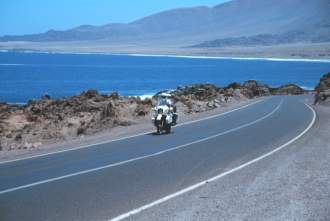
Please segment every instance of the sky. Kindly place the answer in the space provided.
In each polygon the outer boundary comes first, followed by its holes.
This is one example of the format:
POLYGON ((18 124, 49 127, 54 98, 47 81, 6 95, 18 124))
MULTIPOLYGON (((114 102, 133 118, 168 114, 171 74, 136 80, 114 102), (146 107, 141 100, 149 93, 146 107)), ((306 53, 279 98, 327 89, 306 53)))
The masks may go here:
POLYGON ((175 8, 199 6, 213 6, 230 0, 0 0, 0 35, 18 35, 44 32, 51 29, 56 30, 66 30, 83 24, 96 25, 101 25, 109 23, 127 23, 135 20, 161 11, 175 8))

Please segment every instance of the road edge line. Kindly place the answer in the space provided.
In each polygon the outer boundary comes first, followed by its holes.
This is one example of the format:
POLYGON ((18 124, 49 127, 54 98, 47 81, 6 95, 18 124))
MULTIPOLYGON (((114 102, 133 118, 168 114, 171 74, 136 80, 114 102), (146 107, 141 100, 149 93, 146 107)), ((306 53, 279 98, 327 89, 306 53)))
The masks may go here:
POLYGON ((205 185, 211 182, 213 182, 219 179, 242 169, 248 166, 266 158, 279 151, 298 140, 300 138, 308 132, 313 126, 316 120, 316 113, 314 109, 308 104, 304 103, 311 111, 313 113, 313 117, 310 123, 305 130, 295 137, 284 144, 265 154, 259 157, 245 163, 241 165, 230 170, 213 177, 206 180, 193 185, 172 194, 166 196, 143 206, 120 215, 116 217, 109 220, 107 221, 120 221, 140 213, 145 210, 149 209, 155 206, 163 203, 174 198, 196 189, 205 185))
POLYGON ((81 175, 106 169, 125 164, 144 159, 157 156, 173 151, 178 150, 191 145, 209 140, 238 130, 252 125, 257 123, 269 117, 275 113, 281 106, 283 103, 283 98, 278 106, 272 111, 264 116, 253 121, 231 129, 222 132, 214 135, 197 140, 187 143, 166 149, 155 153, 134 158, 123 161, 102 166, 94 168, 73 173, 43 180, 32 183, 19 186, 10 188, 8 189, 0 190, 0 195, 3 194, 13 192, 17 190, 25 189, 43 184, 52 182, 76 176, 81 175))

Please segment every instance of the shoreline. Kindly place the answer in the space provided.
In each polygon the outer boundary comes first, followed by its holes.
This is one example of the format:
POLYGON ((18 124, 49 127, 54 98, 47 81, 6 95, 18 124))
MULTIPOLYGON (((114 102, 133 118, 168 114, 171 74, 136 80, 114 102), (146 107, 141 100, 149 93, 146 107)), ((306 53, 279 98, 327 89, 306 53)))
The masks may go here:
POLYGON ((236 56, 232 57, 218 56, 209 56, 191 55, 187 55, 165 54, 160 54, 126 53, 122 53, 100 52, 75 52, 53 51, 43 51, 23 50, 0 50, 0 53, 34 53, 39 54, 61 54, 84 55, 99 55, 122 56, 145 57, 161 57, 178 58, 195 59, 199 59, 222 60, 241 60, 262 61, 285 62, 301 62, 330 63, 330 59, 323 59, 291 58, 269 57, 246 57, 236 56))
MULTIPOLYGON (((300 58, 302 59, 286 58, 282 58, 268 57, 264 58, 260 57, 237 57, 209 56, 198 56, 190 55, 192 56, 184 55, 166 55, 148 54, 122 54, 127 56, 146 57, 162 57, 181 58, 200 59, 204 59, 223 60, 255 60, 268 61, 272 61, 297 62, 313 62, 330 63, 330 59, 306 59, 300 58)), ((112 54, 115 55, 122 55, 120 54, 112 54)))

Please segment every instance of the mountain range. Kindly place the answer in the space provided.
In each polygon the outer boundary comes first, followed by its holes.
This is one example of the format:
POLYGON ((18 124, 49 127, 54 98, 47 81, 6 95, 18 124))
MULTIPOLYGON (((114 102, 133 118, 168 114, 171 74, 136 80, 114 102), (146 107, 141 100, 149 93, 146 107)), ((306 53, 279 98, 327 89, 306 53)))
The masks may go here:
POLYGON ((330 0, 232 0, 232 1, 217 5, 213 7, 204 7, 182 8, 166 11, 143 18, 126 24, 112 23, 101 26, 84 25, 65 31, 61 31, 51 30, 45 33, 16 36, 4 36, 0 37, 0 42, 26 41, 29 42, 80 42, 84 41, 93 42, 101 42, 115 44, 126 44, 143 43, 153 45, 163 44, 164 45, 186 47, 215 47, 268 45, 287 44, 299 42, 306 42, 315 43, 330 42, 330 0))

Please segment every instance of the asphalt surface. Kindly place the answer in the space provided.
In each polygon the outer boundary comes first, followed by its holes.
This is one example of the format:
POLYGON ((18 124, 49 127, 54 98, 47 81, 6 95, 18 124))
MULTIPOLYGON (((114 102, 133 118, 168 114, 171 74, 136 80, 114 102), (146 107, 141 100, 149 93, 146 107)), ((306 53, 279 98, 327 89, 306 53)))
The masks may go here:
POLYGON ((219 221, 289 221, 329 221, 330 213, 330 112, 330 106, 319 106, 314 107, 317 113, 316 121, 313 127, 300 139, 272 155, 245 168, 199 188, 146 210, 127 219, 137 221, 208 221, 212 220, 219 221))
POLYGON ((301 133, 310 123, 313 115, 310 109, 302 103, 303 97, 271 97, 254 105, 214 118, 173 128, 173 134, 161 136, 150 134, 77 150, 30 159, 0 164, 0 220, 108 220, 121 214, 142 206, 177 191, 242 164, 270 151, 301 133))

